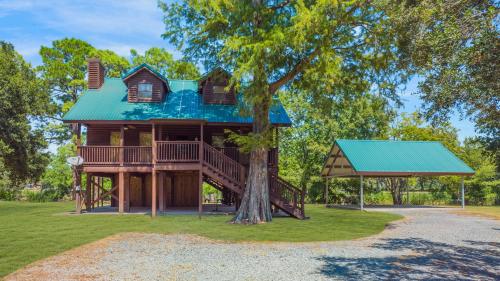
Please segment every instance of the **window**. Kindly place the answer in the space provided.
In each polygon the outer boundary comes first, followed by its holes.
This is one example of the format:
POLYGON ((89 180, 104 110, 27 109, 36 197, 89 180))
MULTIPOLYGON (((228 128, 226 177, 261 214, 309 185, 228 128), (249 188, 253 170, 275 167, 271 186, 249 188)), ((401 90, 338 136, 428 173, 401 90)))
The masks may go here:
POLYGON ((120 141, 121 135, 120 131, 112 131, 110 135, 110 145, 113 146, 120 146, 120 141))
POLYGON ((139 135, 139 145, 142 146, 151 146, 152 144, 152 134, 149 132, 140 132, 139 135))
POLYGON ((222 94, 226 93, 225 88, 225 86, 213 86, 213 93, 216 94, 222 94))
POLYGON ((153 85, 150 83, 139 83, 138 86, 138 98, 151 99, 152 97, 153 85))

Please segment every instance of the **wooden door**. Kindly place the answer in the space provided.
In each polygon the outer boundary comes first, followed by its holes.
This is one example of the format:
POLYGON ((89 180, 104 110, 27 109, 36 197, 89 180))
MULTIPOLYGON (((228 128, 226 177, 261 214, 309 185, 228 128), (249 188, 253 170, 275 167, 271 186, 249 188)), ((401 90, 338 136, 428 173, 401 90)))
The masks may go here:
POLYGON ((198 206, 198 197, 199 191, 198 187, 199 183, 197 173, 179 173, 174 175, 173 205, 179 207, 194 207, 198 206))
POLYGON ((143 202, 143 193, 142 178, 137 176, 131 176, 130 179, 130 201, 131 207, 141 207, 144 205, 143 202))

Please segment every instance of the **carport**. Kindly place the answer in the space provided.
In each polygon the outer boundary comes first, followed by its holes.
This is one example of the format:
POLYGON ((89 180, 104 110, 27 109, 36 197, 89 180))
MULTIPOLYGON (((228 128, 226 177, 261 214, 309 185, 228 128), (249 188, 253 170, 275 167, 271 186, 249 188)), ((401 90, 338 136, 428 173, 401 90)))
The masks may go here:
POLYGON ((473 175, 474 171, 443 145, 439 142, 435 141, 405 141, 383 140, 352 140, 340 139, 335 141, 322 168, 321 176, 326 179, 325 194, 325 203, 328 204, 328 179, 335 177, 360 177, 360 209, 363 210, 363 179, 366 177, 403 177, 426 176, 439 176, 450 175, 461 176, 460 190, 461 194, 461 204, 463 209, 465 205, 464 198, 464 177, 473 175))

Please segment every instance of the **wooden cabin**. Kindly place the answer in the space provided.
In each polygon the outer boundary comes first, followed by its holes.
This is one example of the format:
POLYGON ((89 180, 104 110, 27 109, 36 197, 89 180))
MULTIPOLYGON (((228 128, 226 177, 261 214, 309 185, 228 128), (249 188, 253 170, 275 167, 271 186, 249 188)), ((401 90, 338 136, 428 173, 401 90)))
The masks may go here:
MULTIPOLYGON (((111 205, 121 213, 130 211, 134 207, 149 208, 153 216, 173 208, 191 208, 203 211, 202 184, 208 183, 223 193, 222 205, 237 207, 245 187, 249 157, 227 139, 227 130, 247 135, 252 129, 252 118, 240 114, 246 106, 241 96, 227 85, 231 75, 220 67, 206 74, 198 81, 169 79, 147 64, 140 65, 125 73, 122 78, 106 78, 105 70, 98 59, 90 59, 88 63, 88 88, 64 117, 64 122, 72 124, 77 136, 78 153, 84 160, 82 171, 87 175, 81 191, 88 212, 105 199, 110 197, 111 205), (104 179, 111 183, 111 188, 103 189, 104 179), (81 138, 82 131, 86 137, 83 144, 81 138)), ((275 208, 298 218, 304 218, 304 192, 278 177, 278 148, 269 150, 270 200, 275 208)), ((279 127, 291 125, 290 119, 280 102, 276 100, 271 109, 270 120, 277 136, 279 127)))

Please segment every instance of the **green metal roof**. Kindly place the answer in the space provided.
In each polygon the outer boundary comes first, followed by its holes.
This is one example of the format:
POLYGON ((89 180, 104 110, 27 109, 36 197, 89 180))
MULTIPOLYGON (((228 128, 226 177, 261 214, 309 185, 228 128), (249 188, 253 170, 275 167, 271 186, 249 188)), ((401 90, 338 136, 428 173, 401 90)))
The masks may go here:
POLYGON ((326 161, 322 171, 322 176, 337 176, 368 175, 372 176, 423 175, 471 175, 475 172, 438 141, 403 141, 381 140, 337 140, 332 148, 329 156, 326 161))
MULTIPOLYGON (((204 120, 208 122, 225 123, 252 123, 252 117, 241 116, 240 109, 245 107, 241 95, 237 95, 237 105, 204 104, 199 93, 197 81, 193 80, 167 80, 170 90, 163 102, 156 103, 152 102, 139 103, 127 101, 127 88, 121 78, 106 78, 102 87, 96 90, 88 90, 83 93, 75 104, 63 118, 65 122, 78 121, 142 121, 154 119, 185 119, 204 120)), ((273 124, 291 126, 290 119, 280 101, 276 98, 270 113, 270 119, 273 124)))

